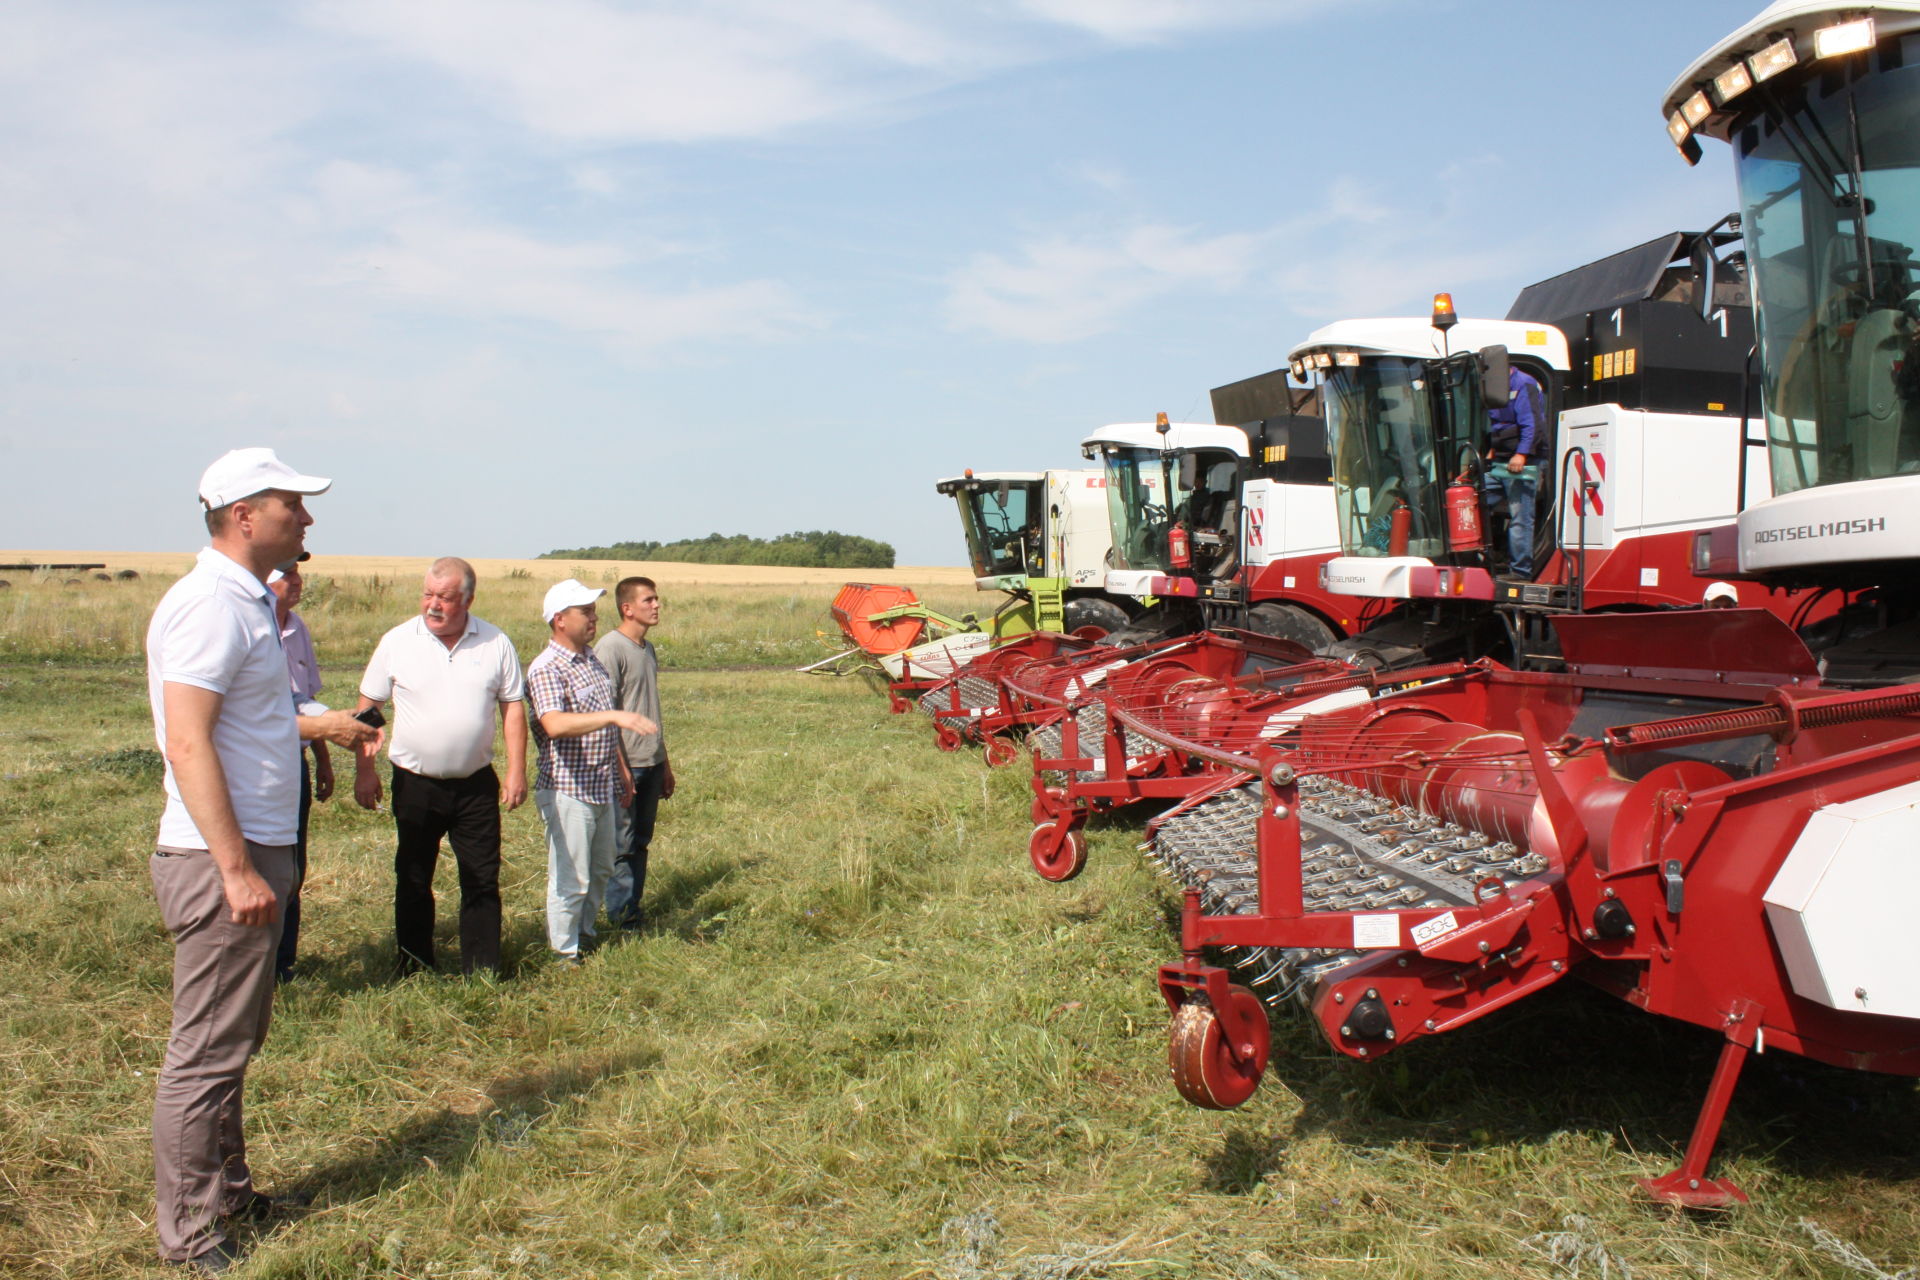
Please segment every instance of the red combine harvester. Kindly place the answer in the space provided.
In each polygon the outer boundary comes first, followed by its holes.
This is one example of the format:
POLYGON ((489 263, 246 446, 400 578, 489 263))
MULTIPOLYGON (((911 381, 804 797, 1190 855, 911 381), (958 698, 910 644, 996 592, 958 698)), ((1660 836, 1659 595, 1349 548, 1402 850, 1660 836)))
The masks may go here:
POLYGON ((1702 1207, 1746 1198, 1707 1167, 1747 1054, 1779 1048, 1844 1067, 1920 1076, 1920 956, 1907 905, 1920 876, 1920 522, 1920 322, 1911 259, 1920 224, 1920 5, 1777 3, 1703 57, 1668 93, 1669 133, 1691 160, 1701 134, 1733 142, 1742 190, 1741 220, 1760 318, 1763 399, 1774 494, 1699 539, 1695 570, 1770 586, 1836 592, 1845 607, 1803 637, 1762 609, 1556 618, 1565 672, 1520 672, 1483 664, 1304 721, 1287 739, 1235 753, 1240 785, 1171 810, 1153 830, 1154 853, 1184 881, 1183 960, 1160 971, 1172 1018, 1169 1061, 1179 1092, 1200 1106, 1233 1107, 1251 1095, 1267 1063, 1267 1005, 1304 1004, 1338 1052, 1365 1060, 1461 1025, 1573 975, 1653 1012, 1717 1030, 1725 1044, 1679 1170, 1642 1184, 1656 1199, 1702 1207))

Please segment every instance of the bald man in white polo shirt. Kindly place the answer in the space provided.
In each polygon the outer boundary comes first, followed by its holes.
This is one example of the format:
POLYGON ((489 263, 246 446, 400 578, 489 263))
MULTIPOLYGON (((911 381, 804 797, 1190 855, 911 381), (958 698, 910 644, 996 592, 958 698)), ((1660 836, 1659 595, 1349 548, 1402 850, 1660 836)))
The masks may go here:
MULTIPOLYGON (((389 752, 397 833, 395 923, 400 973, 435 968, 433 880, 442 837, 451 847, 459 872, 462 971, 499 973, 501 932, 499 877, 501 833, 500 804, 512 810, 527 799, 525 686, 518 658, 506 635, 470 613, 477 582, 469 562, 445 556, 430 565, 423 586, 420 615, 383 635, 361 682, 359 707, 365 709, 393 700, 396 718, 389 752), (493 768, 495 711, 504 730, 508 776, 503 784, 493 768)), ((380 783, 370 756, 356 757, 356 801, 372 809, 380 800, 380 783)))
POLYGON ((150 871, 163 922, 175 940, 172 1029, 156 1089, 153 1128, 158 1233, 161 1257, 207 1275, 227 1271, 239 1254, 226 1229, 232 1218, 268 1216, 275 1205, 253 1188, 242 1129, 242 1092, 248 1060, 264 1043, 270 1019, 282 906, 292 888, 302 739, 324 738, 352 748, 376 735, 343 711, 297 716, 267 574, 299 555, 311 520, 303 497, 325 492, 331 481, 297 473, 265 448, 234 450, 206 469, 199 490, 212 543, 156 607, 146 639, 148 685, 156 736, 165 756, 165 803, 150 871))

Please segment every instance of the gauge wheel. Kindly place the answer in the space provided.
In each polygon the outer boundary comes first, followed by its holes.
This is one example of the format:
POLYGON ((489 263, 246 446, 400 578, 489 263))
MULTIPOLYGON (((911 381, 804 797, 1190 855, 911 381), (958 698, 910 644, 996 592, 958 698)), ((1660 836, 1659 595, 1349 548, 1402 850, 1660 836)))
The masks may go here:
POLYGON ((1085 837, 1078 824, 1068 823, 1063 833, 1060 829, 1062 822, 1050 821, 1036 824, 1030 837, 1029 856, 1034 869, 1043 879, 1058 883, 1072 879, 1084 869, 1087 857, 1085 837))
POLYGON ((1229 990, 1234 1009, 1251 1023, 1255 1034, 1246 1054, 1237 1056, 1231 1051, 1214 1008, 1200 1001, 1184 1003, 1174 1015, 1169 1034, 1169 1065, 1177 1091, 1189 1102, 1205 1109, 1224 1110, 1242 1105, 1256 1090, 1267 1064, 1270 1047, 1269 1026, 1264 1006, 1257 996, 1244 986, 1234 985, 1229 990))

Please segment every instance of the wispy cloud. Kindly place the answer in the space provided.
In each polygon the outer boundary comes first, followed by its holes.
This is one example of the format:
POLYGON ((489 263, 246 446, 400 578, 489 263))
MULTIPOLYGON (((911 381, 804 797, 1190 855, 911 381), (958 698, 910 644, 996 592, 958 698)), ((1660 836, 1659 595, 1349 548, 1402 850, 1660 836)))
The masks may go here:
POLYGON ((1082 28, 1116 42, 1145 42, 1188 31, 1276 25, 1298 20, 1331 7, 1334 0, 1022 0, 1022 7, 1035 16, 1053 23, 1082 28))
POLYGON ((1240 286, 1257 262, 1260 236, 1239 234, 1205 237, 1186 229, 1144 224, 1111 235, 1079 239, 1047 238, 1024 247, 1013 257, 981 253, 950 278, 946 312, 953 327, 1033 342, 1068 342, 1090 337, 1124 325, 1130 312, 1155 298, 1174 292, 1195 290, 1228 291, 1240 286))
POLYGON ((1020 342, 1066 343, 1125 330, 1142 323, 1154 303, 1168 299, 1278 302, 1310 323, 1404 309, 1438 289, 1465 290, 1540 263, 1543 271, 1564 269, 1564 249, 1543 231, 1511 231, 1492 243, 1483 228, 1497 220, 1510 177, 1504 161, 1490 158, 1447 166, 1419 188, 1429 199, 1416 207, 1394 203, 1368 183, 1350 176, 1328 177, 1316 203, 1267 225, 1213 234, 1149 223, 1121 225, 1070 237, 1050 233, 1010 251, 977 254, 948 277, 945 316, 951 327, 1020 342))

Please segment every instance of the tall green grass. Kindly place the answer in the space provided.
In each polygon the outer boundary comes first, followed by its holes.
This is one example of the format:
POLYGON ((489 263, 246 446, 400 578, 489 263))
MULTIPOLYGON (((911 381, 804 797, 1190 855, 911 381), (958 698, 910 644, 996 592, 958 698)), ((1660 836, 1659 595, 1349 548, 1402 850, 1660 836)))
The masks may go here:
MULTIPOLYGON (((677 587, 663 578, 664 621, 653 637, 665 669, 799 667, 847 647, 828 615, 833 587, 677 587)), ((108 663, 142 659, 147 620, 172 579, 152 575, 136 581, 99 582, 89 578, 70 585, 58 577, 39 576, 0 591, 0 662, 108 663)), ((323 662, 364 664, 383 632, 419 611, 418 582, 412 578, 315 576, 308 579, 300 612, 310 625, 323 662)), ((600 566, 574 566, 568 571, 556 564, 551 577, 509 578, 480 582, 474 612, 508 632, 525 662, 546 644, 547 630, 539 615, 545 589, 571 570, 585 582, 612 587, 613 571, 600 566)), ((950 615, 990 612, 1003 595, 937 589, 919 593, 925 602, 950 615)), ((610 592, 600 605, 602 631, 618 624, 610 592)))
MULTIPOLYGON (((1860 1277, 1799 1223, 1808 1219, 1892 1273, 1920 1261, 1920 1111, 1909 1083, 1829 1070, 1773 1052, 1748 1067, 1723 1146, 1725 1169, 1757 1198, 1738 1214, 1694 1216, 1636 1205, 1629 1180, 1671 1168, 1712 1067, 1714 1038, 1568 986, 1367 1067, 1335 1058, 1301 1018, 1279 1020, 1269 1083, 1238 1113, 1201 1113, 1172 1094, 1154 965, 1175 954, 1172 894, 1137 858, 1138 822, 1095 822, 1089 871, 1068 885, 1044 885, 1026 868, 1027 778, 934 750, 923 719, 891 716, 861 683, 772 671, 679 672, 663 683, 681 793, 664 805, 649 891, 654 927, 566 972, 549 963, 542 940, 543 844, 531 805, 506 817, 506 982, 436 976, 391 982, 391 821, 339 801, 317 808, 300 980, 281 994, 271 1040, 250 1075, 248 1121, 261 1185, 313 1193, 309 1216, 252 1240, 254 1277, 619 1277, 1230 1278, 1631 1276, 1635 1278, 1860 1277)), ((159 927, 144 870, 158 808, 158 768, 136 665, 10 664, 0 677, 0 1275, 85 1278, 153 1274, 147 1122, 166 1029, 170 945, 159 927)), ((442 958, 454 956, 452 871, 442 874, 442 958)))

